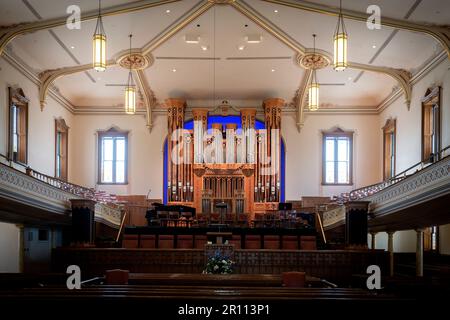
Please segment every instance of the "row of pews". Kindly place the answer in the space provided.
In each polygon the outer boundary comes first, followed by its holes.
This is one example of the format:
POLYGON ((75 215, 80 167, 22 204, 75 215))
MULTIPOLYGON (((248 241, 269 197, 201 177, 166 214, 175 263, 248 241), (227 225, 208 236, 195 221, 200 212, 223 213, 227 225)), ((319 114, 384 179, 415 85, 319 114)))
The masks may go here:
MULTIPOLYGON (((223 305, 236 305, 255 304, 268 306, 271 315, 281 315, 284 311, 295 312, 313 310, 308 308, 316 307, 333 306, 332 311, 336 314, 340 309, 344 311, 357 306, 402 305, 402 303, 412 303, 414 299, 400 297, 394 294, 381 291, 371 291, 359 288, 331 288, 316 278, 306 278, 311 287, 283 287, 282 275, 241 275, 157 274, 130 274, 129 284, 113 285, 107 284, 103 278, 97 278, 92 281, 86 281, 80 290, 68 290, 63 282, 58 282, 57 279, 63 280, 65 275, 50 275, 46 281, 45 275, 35 275, 36 280, 29 276, 25 280, 16 282, 16 286, 11 285, 11 281, 5 286, 2 282, 6 278, 0 275, 0 302, 10 305, 15 303, 31 307, 35 305, 41 308, 52 306, 56 303, 60 306, 75 306, 82 307, 86 305, 113 308, 118 312, 122 310, 128 310, 131 305, 136 312, 140 307, 153 314, 162 314, 157 312, 164 312, 167 319, 177 315, 180 306, 191 305, 213 306, 223 312, 223 305)), ((332 310, 324 309, 320 315, 332 310)), ((16 280, 20 280, 20 275, 15 275, 16 280)))

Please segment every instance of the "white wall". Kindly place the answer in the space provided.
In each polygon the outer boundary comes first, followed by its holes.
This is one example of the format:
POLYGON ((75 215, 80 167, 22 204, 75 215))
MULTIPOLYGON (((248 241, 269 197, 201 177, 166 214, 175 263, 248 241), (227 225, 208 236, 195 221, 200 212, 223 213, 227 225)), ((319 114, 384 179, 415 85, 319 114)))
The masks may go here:
MULTIPOLYGON (((378 137, 372 133, 377 129, 377 116, 319 115, 307 117, 304 130, 299 134, 297 130, 293 116, 282 116, 282 134, 286 143, 286 182, 286 199, 298 199, 302 196, 311 195, 333 195, 380 181, 378 160, 379 156, 378 137), (354 140, 354 185, 342 187, 324 187, 320 186, 322 171, 321 167, 322 151, 322 139, 321 132, 337 125, 344 129, 355 131, 354 140)), ((76 115, 72 130, 73 144, 71 160, 72 182, 78 184, 89 187, 95 187, 97 180, 97 131, 109 129, 112 125, 129 132, 129 184, 125 186, 103 185, 98 185, 98 189, 117 194, 146 194, 151 189, 150 198, 162 198, 163 180, 162 176, 163 160, 163 145, 167 132, 167 117, 160 115, 154 117, 154 126, 150 134, 146 128, 144 116, 134 116, 122 115, 112 116, 76 115)))
MULTIPOLYGON (((450 144, 450 60, 446 59, 434 69, 416 83, 413 87, 411 106, 409 112, 402 96, 385 109, 379 116, 379 122, 377 130, 380 134, 378 136, 379 141, 378 145, 382 146, 383 140, 381 132, 388 118, 392 118, 396 119, 396 172, 398 173, 421 161, 421 100, 429 87, 441 86, 441 124, 442 146, 444 148, 450 144)), ((395 232, 394 239, 394 250, 397 252, 415 252, 416 239, 416 235, 414 230, 395 232)), ((440 227, 440 238, 445 252, 450 253, 450 226, 440 227)), ((379 234, 376 236, 377 248, 387 248, 387 233, 379 234)), ((380 148, 379 162, 381 165, 383 155, 382 151, 380 148)), ((379 167, 381 176, 382 165, 379 167)))
MULTIPOLYGON (((55 119, 61 117, 65 120, 68 126, 71 127, 73 123, 73 115, 56 101, 50 97, 47 98, 47 103, 43 111, 40 110, 40 105, 38 95, 38 87, 31 81, 6 61, 0 57, 0 153, 4 155, 8 154, 8 87, 15 86, 22 88, 27 98, 30 100, 28 108, 28 165, 32 168, 45 174, 54 176, 55 166, 55 119)), ((72 135, 69 128, 69 153, 71 153, 72 135)), ((69 171, 69 180, 70 178, 70 169, 69 171)))
MULTIPOLYGON (((397 120, 396 123, 396 172, 398 173, 413 165, 421 160, 421 100, 424 96, 428 88, 436 86, 441 86, 442 90, 441 113, 441 124, 442 146, 444 148, 450 144, 450 60, 446 59, 413 86, 411 106, 409 112, 402 96, 395 101, 380 114, 379 121, 379 133, 389 117, 397 120)), ((379 134, 379 144, 382 146, 383 135, 379 134)), ((379 160, 382 164, 382 151, 379 160)))
MULTIPOLYGON (((394 252, 416 252, 416 230, 405 230, 403 231, 398 231, 394 233, 393 243, 394 245, 394 252)), ((388 250, 388 236, 386 232, 378 232, 375 237, 375 248, 377 249, 388 250)), ((368 240, 369 248, 371 248, 371 237, 372 236, 368 235, 368 240)))
POLYGON ((19 266, 19 242, 20 240, 19 229, 16 225, 7 223, 0 222, 0 273, 15 273, 20 271, 19 266))
POLYGON ((282 117, 282 135, 286 143, 286 199, 291 200, 300 199, 301 196, 331 196, 367 185, 379 182, 381 178, 380 173, 379 153, 381 149, 379 137, 381 133, 378 129, 378 115, 336 115, 308 114, 303 128, 299 134, 295 122, 295 118, 289 115, 282 117), (336 126, 344 130, 354 131, 353 144, 353 186, 322 186, 322 131, 331 129, 336 126))
POLYGON ((71 182, 88 187, 95 187, 97 182, 97 130, 106 130, 114 126, 122 130, 129 131, 128 144, 128 185, 98 185, 98 189, 114 194, 124 195, 129 194, 138 195, 146 195, 151 188, 150 198, 162 198, 163 180, 163 146, 167 133, 167 117, 155 115, 153 119, 153 128, 151 133, 147 130, 144 115, 118 115, 114 116, 94 115, 76 115, 72 131, 73 145, 71 160, 72 177, 71 182))

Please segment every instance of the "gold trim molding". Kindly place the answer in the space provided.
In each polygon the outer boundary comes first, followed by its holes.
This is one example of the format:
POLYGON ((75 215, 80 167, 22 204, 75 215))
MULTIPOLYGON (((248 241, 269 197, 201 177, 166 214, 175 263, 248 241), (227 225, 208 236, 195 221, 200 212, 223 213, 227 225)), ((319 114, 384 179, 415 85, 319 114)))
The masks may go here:
POLYGON ((247 6, 245 6, 243 0, 238 2, 234 2, 229 4, 239 12, 265 30, 294 51, 302 55, 306 53, 306 49, 300 44, 290 37, 284 32, 278 28, 262 16, 252 10, 247 6))
POLYGON ((295 98, 296 102, 296 123, 298 131, 300 132, 304 125, 304 111, 306 104, 308 89, 308 83, 310 82, 312 74, 312 69, 307 69, 304 77, 297 92, 297 97, 295 98))
MULTIPOLYGON (((297 53, 296 61, 299 66, 306 69, 306 74, 298 91, 296 101, 297 126, 300 131, 304 122, 304 112, 307 90, 307 84, 311 75, 310 68, 314 66, 324 68, 331 63, 331 56, 327 51, 317 50, 315 55, 280 29, 241 0, 208 0, 200 2, 158 36, 147 44, 141 49, 137 49, 133 69, 137 70, 137 76, 146 105, 147 115, 147 126, 150 130, 152 126, 152 109, 156 102, 156 98, 145 80, 145 75, 142 70, 152 65, 154 60, 150 53, 160 46, 189 24, 216 4, 228 4, 297 53)), ((7 43, 18 35, 30 32, 51 28, 65 24, 66 17, 56 19, 16 25, 0 29, 0 55, 7 43)), ((350 68, 382 73, 390 76, 397 80, 404 93, 408 109, 410 105, 412 88, 410 83, 411 74, 405 70, 354 63, 349 63, 350 68)), ((90 70, 93 65, 87 64, 73 67, 68 67, 52 70, 46 70, 40 74, 39 97, 41 105, 41 111, 44 107, 46 96, 51 85, 57 78, 74 73, 90 70)), ((179 0, 151 1, 147 0, 109 8, 104 11, 104 16, 114 15, 136 11, 179 1, 179 0)), ((262 0, 264 1, 310 11, 326 14, 337 15, 337 10, 333 8, 301 1, 294 3, 282 0, 262 0)), ((448 27, 413 24, 416 29, 411 28, 411 23, 402 27, 397 25, 389 24, 393 21, 398 24, 404 21, 385 18, 382 24, 408 30, 427 33, 434 27, 443 33, 442 37, 447 37, 450 29, 448 27)), ((367 15, 359 12, 344 10, 344 16, 358 20, 366 20, 367 15)), ((120 65, 124 67, 127 63, 124 53, 119 58, 108 62, 108 66, 120 65)), ((97 12, 91 12, 82 17, 83 22, 97 17, 97 12)))
MULTIPOLYGON (((41 112, 43 110, 46 104, 46 99, 48 91, 51 86, 55 80, 63 76, 86 71, 92 69, 92 64, 86 64, 84 65, 79 65, 72 67, 68 67, 60 68, 56 69, 46 70, 40 73, 39 73, 38 77, 40 81, 39 88, 39 96, 41 112)), ((116 61, 108 61, 106 66, 110 67, 116 65, 116 61)))
POLYGON ((152 55, 150 54, 144 55, 139 52, 132 52, 131 55, 129 53, 121 56, 116 60, 118 65, 124 69, 141 70, 145 69, 149 67, 154 64, 154 59, 152 55))
MULTIPOLYGON (((258 13, 248 8, 243 1, 231 3, 231 6, 253 21, 287 46, 297 52, 297 61, 301 60, 301 57, 312 52, 312 49, 306 49, 288 36, 286 33, 270 24, 258 13)), ((412 87, 409 81, 412 75, 405 70, 385 67, 381 67, 349 62, 349 68, 383 73, 392 77, 397 80, 400 86, 404 91, 406 103, 409 111, 410 106, 412 87)), ((305 92, 306 90, 303 82, 299 89, 299 97, 305 97, 297 101, 297 108, 299 108, 303 108, 305 99, 306 99, 305 92)), ((297 111, 297 126, 300 131, 304 122, 304 113, 302 109, 297 111)), ((331 62, 331 54, 323 50, 316 50, 316 53, 320 53, 331 62)))
POLYGON ((296 55, 296 63, 301 67, 304 69, 321 69, 325 68, 329 66, 331 62, 330 58, 326 55, 319 52, 315 52, 317 53, 307 53, 303 55, 299 54, 296 55))
MULTIPOLYGON (((48 20, 42 20, 34 22, 15 24, 7 26, 0 26, 0 55, 2 55, 7 44, 20 35, 61 26, 65 25, 67 21, 67 16, 57 18, 48 20)), ((103 9, 102 14, 103 17, 116 15, 134 12, 172 3, 182 1, 180 0, 161 0, 157 1, 153 0, 145 0, 141 1, 138 1, 126 4, 103 9)), ((83 13, 80 17, 81 21, 87 21, 97 19, 98 15, 98 10, 83 13)))
POLYGON ((147 55, 153 51, 171 38, 177 33, 184 28, 190 23, 199 17, 208 10, 216 4, 206 1, 199 7, 186 13, 177 23, 171 26, 164 32, 144 46, 142 49, 142 54, 147 55))
POLYGON ((136 79, 143 95, 143 98, 146 110, 146 125, 149 131, 150 133, 153 125, 152 120, 152 110, 156 104, 157 101, 155 96, 153 92, 147 82, 143 70, 136 70, 135 73, 136 75, 136 79))
POLYGON ((382 67, 363 64, 356 63, 352 62, 349 62, 348 67, 350 68, 362 70, 366 71, 370 71, 384 73, 390 76, 396 80, 399 84, 402 89, 405 96, 405 103, 409 112, 411 103, 412 95, 412 84, 411 82, 412 76, 410 72, 403 69, 399 69, 387 67, 382 67))
MULTIPOLYGON (((382 25, 398 29, 422 33, 428 34, 438 41, 446 51, 449 59, 450 59, 450 26, 444 25, 421 24, 405 20, 391 18, 383 16, 380 23, 382 25)), ((339 8, 335 8, 324 5, 303 1, 295 1, 295 2, 283 0, 262 0, 262 1, 273 4, 281 5, 310 12, 334 16, 339 16, 339 8)), ((362 22, 366 22, 370 15, 366 13, 350 10, 342 9, 342 14, 344 18, 350 19, 362 22)))
POLYGON ((208 2, 215 4, 230 4, 236 1, 237 0, 208 0, 208 2))

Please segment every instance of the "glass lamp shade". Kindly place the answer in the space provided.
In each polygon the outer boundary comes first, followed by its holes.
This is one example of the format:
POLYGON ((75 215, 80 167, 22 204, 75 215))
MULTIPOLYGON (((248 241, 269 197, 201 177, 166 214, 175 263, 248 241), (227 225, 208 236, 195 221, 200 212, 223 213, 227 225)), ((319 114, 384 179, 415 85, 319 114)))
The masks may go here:
POLYGON ((347 58, 347 43, 348 39, 347 35, 344 31, 343 33, 339 33, 335 34, 334 39, 334 70, 338 71, 342 71, 346 69, 348 65, 347 58))
POLYGON ((136 88, 132 86, 127 86, 125 89, 125 112, 128 114, 135 114, 136 108, 136 88))
POLYGON ((93 39, 93 68, 97 71, 105 71, 106 67, 106 36, 103 34, 94 34, 93 39))
POLYGON ((311 83, 308 89, 308 106, 310 111, 314 111, 318 110, 319 106, 319 84, 314 82, 312 83, 311 83))

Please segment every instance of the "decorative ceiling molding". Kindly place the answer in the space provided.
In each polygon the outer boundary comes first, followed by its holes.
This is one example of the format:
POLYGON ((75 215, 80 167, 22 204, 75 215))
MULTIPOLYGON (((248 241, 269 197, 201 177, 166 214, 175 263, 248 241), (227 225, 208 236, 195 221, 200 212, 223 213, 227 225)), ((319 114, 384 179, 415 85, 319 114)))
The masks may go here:
MULTIPOLYGON (((83 65, 79 65, 72 67, 65 67, 56 69, 46 70, 42 72, 38 75, 40 81, 39 86, 39 96, 41 112, 44 108, 46 103, 46 99, 49 88, 50 88, 55 80, 63 76, 80 72, 86 71, 92 69, 92 64, 87 64, 83 65)), ((116 61, 111 60, 107 62, 107 66, 110 67, 116 65, 116 61)))
POLYGON ((328 67, 331 63, 329 56, 318 52, 315 53, 307 53, 303 55, 299 54, 296 55, 296 61, 295 61, 298 65, 304 69, 322 69, 328 67))
POLYGON ((377 72, 384 73, 390 76, 396 80, 399 84, 403 90, 405 97, 405 103, 409 111, 412 97, 412 87, 411 80, 412 76, 410 72, 403 69, 399 69, 386 67, 381 67, 351 62, 349 62, 348 65, 349 68, 357 69, 367 71, 372 71, 377 72))
POLYGON ((229 4, 246 17, 254 22, 263 29, 265 30, 294 51, 300 54, 306 54, 306 49, 302 45, 293 39, 280 29, 272 23, 249 6, 243 1, 229 3, 229 4))
POLYGON ((214 6, 215 4, 209 1, 205 2, 201 1, 200 4, 195 6, 174 23, 165 30, 158 36, 151 41, 142 48, 142 52, 145 56, 150 53, 174 36, 178 32, 184 28, 193 21, 214 6))
MULTIPOLYGON (((438 41, 446 51, 449 59, 450 59, 450 26, 442 25, 422 24, 400 19, 395 19, 383 16, 380 22, 382 25, 398 29, 428 34, 438 41)), ((281 5, 306 11, 328 15, 337 16, 339 15, 339 8, 330 7, 325 5, 313 3, 301 0, 293 2, 294 1, 280 0, 262 0, 262 1, 274 4, 281 5)), ((352 10, 342 9, 342 14, 344 18, 360 21, 365 23, 370 16, 369 14, 352 10)))
MULTIPOLYGON (((306 69, 312 50, 304 47, 252 8, 242 0, 232 1, 207 1, 200 2, 155 38, 139 50, 142 55, 149 57, 149 66, 153 60, 151 52, 168 40, 181 30, 216 4, 228 4, 262 28, 297 53, 297 62, 304 61, 297 64, 306 69)), ((20 34, 54 27, 64 24, 66 20, 57 19, 11 26, 5 29, 0 29, 0 54, 4 45, 20 34)), ((91 70, 92 64, 43 71, 39 76, 41 83, 39 87, 39 96, 41 104, 41 110, 44 106, 47 93, 52 84, 57 78, 74 73, 91 70)), ((391 68, 360 64, 350 62, 349 67, 357 69, 383 73, 395 78, 403 90, 408 107, 411 99, 411 86, 410 82, 411 76, 407 71, 391 68)), ((168 1, 141 1, 114 7, 105 10, 103 15, 111 15, 130 12, 178 1, 168 1)), ((304 112, 307 90, 307 84, 311 74, 307 68, 306 74, 298 91, 296 102, 297 126, 300 131, 304 122, 304 112)), ((139 72, 137 78, 139 79, 147 110, 147 125, 151 130, 152 120, 152 108, 156 102, 153 92, 145 82, 144 72, 139 72)), ((322 13, 337 14, 336 9, 329 7, 304 2, 294 3, 278 0, 265 0, 263 1, 293 6, 301 6, 324 7, 332 11, 328 12, 322 9, 322 13)), ((328 52, 321 50, 316 50, 316 54, 320 53, 322 60, 331 61, 331 56, 328 52)), ((96 19, 97 13, 83 16, 82 20, 96 19)), ((108 62, 108 66, 115 66, 118 60, 116 59, 108 62)), ((358 13, 364 16, 364 21, 368 15, 358 13)))
POLYGON ((142 53, 138 52, 132 52, 131 55, 126 53, 122 55, 117 59, 116 60, 118 65, 125 69, 141 70, 145 69, 149 67, 154 64, 154 59, 152 55, 151 54, 143 55, 142 53))
POLYGON ((208 2, 215 4, 229 4, 234 2, 237 0, 208 0, 208 2))
MULTIPOLYGON (((276 38, 297 52, 297 61, 300 61, 304 58, 298 57, 312 52, 314 51, 311 49, 307 49, 290 38, 286 33, 269 22, 257 12, 252 9, 241 0, 241 1, 230 4, 239 11, 271 34, 276 38)), ((349 62, 347 67, 351 68, 375 72, 387 74, 397 80, 399 84, 402 88, 405 94, 405 98, 408 109, 409 110, 411 98, 411 93, 412 89, 409 80, 411 77, 410 73, 404 70, 384 67, 379 67, 375 66, 349 62)), ((316 50, 316 52, 321 54, 330 61, 332 61, 331 54, 323 50, 316 50)), ((299 64, 297 65, 301 66, 303 65, 299 64)), ((297 122, 301 124, 303 122, 297 122)))
MULTIPOLYGON (((166 31, 158 36, 142 49, 134 49, 134 53, 139 53, 149 59, 149 66, 153 58, 150 51, 153 50, 176 34, 179 31, 196 18, 202 14, 215 4, 207 2, 202 4, 199 8, 191 10, 189 14, 185 15, 183 19, 179 20, 174 24, 169 27, 166 31)), ((44 107, 48 89, 57 78, 67 75, 92 69, 92 64, 87 64, 71 67, 67 67, 51 70, 44 70, 39 76, 41 83, 39 86, 39 95, 42 111, 44 107)), ((120 59, 126 56, 125 51, 122 51, 118 54, 114 55, 115 60, 108 61, 108 66, 116 65, 120 59)), ((149 117, 151 120, 151 115, 149 117)))
POLYGON ((153 123, 152 112, 153 107, 156 105, 156 99, 154 94, 147 82, 143 70, 137 70, 135 71, 136 77, 136 79, 143 95, 145 107, 146 109, 146 125, 149 131, 151 132, 152 127, 153 123))
MULTIPOLYGON (((0 26, 0 55, 2 55, 6 45, 19 35, 61 26, 67 24, 67 16, 57 18, 48 20, 42 20, 34 22, 15 24, 7 26, 0 26)), ((102 9, 102 15, 103 17, 116 15, 133 12, 181 1, 182 0, 161 0, 157 1, 153 0, 143 0, 102 9)), ((82 14, 80 18, 81 21, 87 21, 97 19, 98 15, 98 10, 94 10, 82 14)))

